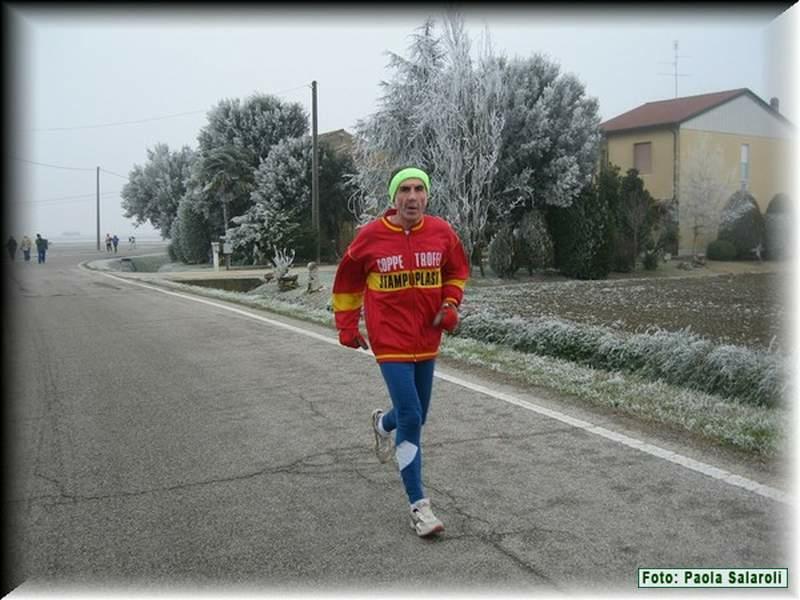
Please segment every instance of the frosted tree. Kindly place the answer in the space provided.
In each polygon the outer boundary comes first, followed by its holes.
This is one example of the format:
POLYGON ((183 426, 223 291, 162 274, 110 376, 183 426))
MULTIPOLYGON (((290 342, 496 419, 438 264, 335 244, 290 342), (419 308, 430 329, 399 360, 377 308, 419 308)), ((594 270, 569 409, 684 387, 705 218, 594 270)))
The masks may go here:
POLYGON ((558 66, 541 57, 509 60, 492 56, 488 33, 474 61, 461 18, 453 13, 443 19, 443 34, 438 36, 430 19, 416 34, 407 59, 392 55, 393 79, 383 83, 385 92, 377 112, 358 124, 355 156, 356 170, 352 180, 360 190, 352 199, 351 209, 363 221, 375 216, 387 205, 386 181, 393 168, 413 162, 429 170, 432 177, 429 211, 451 218, 474 262, 478 261, 487 233, 487 223, 496 220, 518 223, 525 211, 537 206, 568 206, 591 180, 600 140, 597 100, 586 96, 583 85, 572 75, 560 75, 558 66))
POLYGON ((363 221, 375 216, 387 206, 386 188, 388 176, 393 169, 404 164, 416 164, 428 170, 432 177, 429 205, 429 211, 449 219, 459 234, 468 254, 483 245, 502 130, 503 89, 499 64, 492 54, 487 34, 475 65, 471 55, 471 45, 459 15, 452 13, 443 18, 443 38, 437 37, 433 21, 429 20, 414 35, 408 60, 392 53, 390 67, 397 71, 392 81, 382 83, 385 90, 378 112, 358 125, 355 155, 356 172, 351 181, 358 186, 359 191, 352 200, 351 209, 363 221))
MULTIPOLYGON (((263 249, 273 246, 295 246, 303 257, 315 252, 316 233, 312 230, 311 215, 311 194, 312 142, 309 136, 283 140, 277 144, 255 172, 255 182, 250 198, 251 207, 242 215, 232 220, 237 226, 229 231, 235 247, 245 253, 252 252, 255 247, 263 249)), ((354 220, 347 210, 348 197, 353 193, 344 176, 345 172, 352 171, 352 160, 338 155, 323 142, 319 147, 320 252, 329 256, 335 254, 341 223, 354 220)))
POLYGON ((311 140, 306 137, 286 139, 275 145, 270 153, 255 172, 253 189, 250 196, 251 206, 242 216, 232 219, 237 226, 229 231, 234 248, 247 253, 255 251, 264 254, 272 246, 285 247, 295 245, 301 226, 310 224, 311 202, 311 140))
POLYGON ((246 256, 252 256, 253 264, 262 264, 271 245, 275 244, 284 245, 292 240, 299 224, 292 220, 291 214, 282 210, 274 203, 266 202, 256 204, 242 216, 232 218, 235 226, 229 230, 229 238, 232 243, 234 251, 246 256))
POLYGON ((249 203, 248 198, 253 186, 254 174, 252 166, 252 153, 245 147, 228 144, 227 145, 215 147, 201 154, 196 162, 192 180, 198 193, 195 197, 194 208, 205 215, 210 222, 215 222, 214 216, 217 208, 222 208, 222 218, 218 233, 225 235, 230 224, 230 217, 244 211, 249 203))
POLYGON ((250 206, 250 196, 254 183, 253 173, 270 152, 274 145, 284 139, 302 136, 308 132, 308 119, 301 105, 294 103, 287 103, 273 96, 256 94, 241 102, 237 99, 224 99, 208 112, 208 124, 199 132, 197 157, 188 185, 187 196, 214 226, 215 231, 225 232, 232 218, 242 215, 250 206))
POLYGON ((502 146, 495 186, 499 213, 503 216, 516 212, 515 222, 528 208, 549 206, 569 207, 590 181, 596 164, 600 140, 598 106, 597 100, 586 95, 584 85, 572 74, 561 74, 557 64, 540 55, 524 59, 502 60, 503 84, 506 89, 502 146))
POLYGON ((715 235, 722 203, 728 197, 735 185, 735 171, 726 169, 720 146, 709 147, 708 139, 704 137, 700 143, 691 146, 687 158, 683 161, 679 203, 681 210, 681 218, 690 224, 692 236, 692 255, 697 254, 698 240, 702 238, 709 242, 708 237, 715 235))
POLYGON ((493 55, 488 35, 484 35, 478 55, 478 66, 473 65, 470 41, 464 30, 463 20, 457 14, 450 14, 445 20, 445 35, 446 63, 439 77, 428 88, 422 105, 430 125, 431 162, 435 175, 429 203, 431 212, 445 217, 458 233, 468 257, 474 256, 485 243, 485 234, 493 199, 493 185, 501 148, 501 136, 504 120, 502 112, 505 99, 500 65, 493 55))
POLYGON ((238 99, 226 99, 221 101, 207 113, 208 124, 202 128, 198 136, 199 153, 203 154, 215 148, 228 145, 240 146, 249 150, 252 157, 252 168, 257 168, 260 160, 265 159, 274 145, 283 139, 299 137, 308 133, 308 118, 300 103, 287 103, 272 95, 254 94, 242 102, 238 99))
POLYGON ((183 146, 179 151, 171 152, 167 144, 158 143, 151 149, 147 149, 147 162, 142 166, 136 164, 129 174, 128 181, 121 190, 122 204, 126 218, 135 218, 138 225, 149 221, 154 228, 160 231, 163 238, 167 238, 177 214, 179 202, 186 192, 186 183, 195 154, 188 146, 183 146))
POLYGON ((414 164, 429 168, 431 163, 430 126, 426 112, 426 96, 431 86, 438 80, 444 64, 444 54, 440 41, 434 34, 434 20, 429 20, 413 34, 408 59, 389 51, 389 68, 396 72, 392 80, 380 82, 384 92, 378 102, 379 108, 377 112, 357 123, 354 153, 355 172, 349 177, 349 182, 356 190, 350 199, 350 210, 362 223, 384 211, 388 203, 387 186, 389 174, 397 167, 407 164, 414 164))

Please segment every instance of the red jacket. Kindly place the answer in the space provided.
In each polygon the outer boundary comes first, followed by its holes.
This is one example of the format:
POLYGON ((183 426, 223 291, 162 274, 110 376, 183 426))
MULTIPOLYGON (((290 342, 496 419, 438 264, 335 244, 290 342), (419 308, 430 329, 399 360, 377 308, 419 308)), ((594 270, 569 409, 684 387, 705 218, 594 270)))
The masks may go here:
POLYGON ((431 325, 445 299, 458 306, 462 300, 464 287, 469 274, 469 266, 460 240, 449 224, 441 218, 427 215, 408 232, 390 223, 387 218, 397 211, 391 208, 382 217, 363 226, 349 246, 337 270, 333 287, 333 304, 336 326, 339 330, 357 328, 363 304, 368 337, 378 362, 416 362, 434 358, 438 353, 442 330, 431 325))

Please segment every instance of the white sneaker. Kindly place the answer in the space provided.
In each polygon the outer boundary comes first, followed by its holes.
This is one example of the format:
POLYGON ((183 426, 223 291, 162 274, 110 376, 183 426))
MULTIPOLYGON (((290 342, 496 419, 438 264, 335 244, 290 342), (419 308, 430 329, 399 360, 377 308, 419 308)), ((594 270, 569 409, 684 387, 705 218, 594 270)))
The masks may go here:
POLYGON ((444 531, 444 525, 433 513, 431 508, 429 499, 424 498, 411 505, 410 521, 412 527, 420 537, 424 537, 444 531))
POLYGON ((383 414, 382 409, 375 409, 372 414, 371 420, 375 441, 375 452, 378 459, 381 463, 386 463, 392 458, 394 451, 394 442, 391 434, 384 436, 378 429, 378 423, 383 414))

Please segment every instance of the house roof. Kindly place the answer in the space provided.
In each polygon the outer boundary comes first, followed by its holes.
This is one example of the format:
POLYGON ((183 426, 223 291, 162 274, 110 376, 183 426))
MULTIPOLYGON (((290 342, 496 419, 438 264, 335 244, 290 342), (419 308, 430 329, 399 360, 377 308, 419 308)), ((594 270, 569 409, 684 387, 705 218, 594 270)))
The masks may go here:
POLYGON ((632 110, 617 116, 600 124, 600 128, 604 133, 658 126, 676 125, 729 101, 742 95, 749 95, 780 119, 786 122, 786 119, 760 98, 747 88, 741 88, 732 90, 646 103, 632 110))
POLYGON ((354 142, 354 136, 344 129, 335 130, 318 134, 318 140, 327 142, 333 149, 336 153, 352 154, 354 142))

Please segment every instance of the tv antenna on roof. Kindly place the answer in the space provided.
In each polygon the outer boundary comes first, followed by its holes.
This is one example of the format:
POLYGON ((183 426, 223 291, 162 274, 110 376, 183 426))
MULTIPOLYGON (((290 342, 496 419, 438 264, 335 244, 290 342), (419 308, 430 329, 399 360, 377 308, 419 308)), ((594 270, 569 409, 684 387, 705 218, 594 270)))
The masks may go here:
MULTIPOLYGON (((674 56, 674 60, 668 63, 666 62, 661 62, 658 64, 669 64, 673 65, 673 73, 659 73, 659 75, 666 75, 673 76, 675 81, 675 98, 679 97, 678 96, 678 77, 683 77, 690 76, 687 74, 678 74, 678 57, 679 59, 678 49, 679 43, 677 39, 673 41, 674 56)), ((690 58, 684 55, 683 58, 690 58)))

